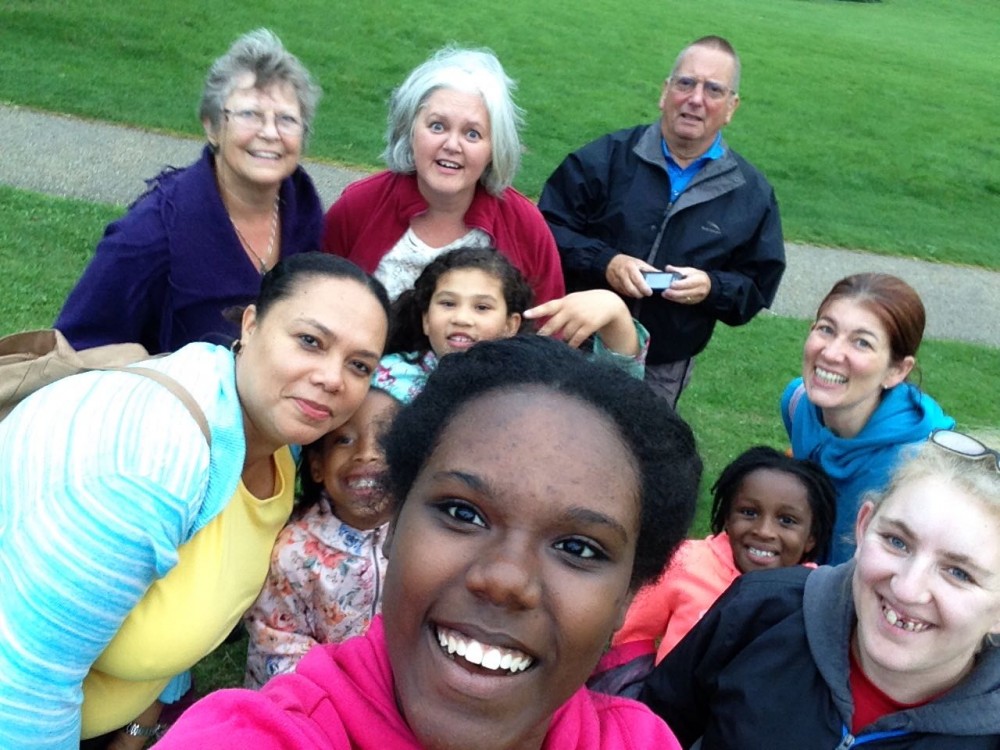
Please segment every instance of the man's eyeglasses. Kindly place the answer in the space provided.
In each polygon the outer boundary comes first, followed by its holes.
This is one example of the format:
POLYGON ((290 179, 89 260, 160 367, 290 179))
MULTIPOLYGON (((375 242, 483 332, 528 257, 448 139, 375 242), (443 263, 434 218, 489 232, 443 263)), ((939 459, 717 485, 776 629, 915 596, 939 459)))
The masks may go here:
POLYGON ((714 81, 696 78, 691 76, 674 76, 669 79, 669 85, 673 90, 683 94, 693 93, 699 84, 703 84, 704 95, 709 99, 716 101, 722 100, 732 93, 734 93, 732 89, 720 83, 714 81))
MULTIPOLYGON (((266 126, 267 114, 259 110, 249 109, 236 110, 224 109, 223 111, 231 123, 240 128, 249 131, 260 131, 266 126)), ((291 114, 274 114, 275 129, 284 136, 295 137, 302 135, 305 129, 304 122, 291 114)))
POLYGON ((991 459, 995 462, 997 470, 1000 471, 1000 452, 990 448, 978 440, 962 433, 952 430, 939 429, 932 432, 929 439, 934 444, 951 452, 974 460, 983 459, 991 459))

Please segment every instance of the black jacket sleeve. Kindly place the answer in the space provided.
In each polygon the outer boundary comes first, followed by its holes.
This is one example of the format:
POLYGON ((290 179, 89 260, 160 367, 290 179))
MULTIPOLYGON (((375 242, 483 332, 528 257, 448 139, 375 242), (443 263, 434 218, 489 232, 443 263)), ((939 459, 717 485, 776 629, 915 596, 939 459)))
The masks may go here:
POLYGON ((772 638, 781 638, 788 655, 811 665, 802 612, 802 589, 809 570, 805 568, 787 568, 780 577, 752 572, 738 578, 701 620, 653 671, 644 684, 639 699, 665 720, 686 749, 702 737, 713 740, 705 746, 734 747, 733 734, 746 739, 744 732, 758 733, 755 746, 765 746, 767 717, 762 717, 759 727, 746 727, 750 717, 767 713, 756 710, 755 700, 768 701, 768 686, 777 680, 790 679, 790 675, 776 671, 783 658, 775 658, 772 638))
POLYGON ((607 198, 608 166, 613 162, 606 151, 613 146, 609 139, 602 138, 567 156, 549 178, 544 186, 538 205, 556 240, 565 273, 584 278, 594 286, 604 286, 607 264, 620 251, 600 238, 600 228, 591 226, 592 218, 602 215, 607 198))

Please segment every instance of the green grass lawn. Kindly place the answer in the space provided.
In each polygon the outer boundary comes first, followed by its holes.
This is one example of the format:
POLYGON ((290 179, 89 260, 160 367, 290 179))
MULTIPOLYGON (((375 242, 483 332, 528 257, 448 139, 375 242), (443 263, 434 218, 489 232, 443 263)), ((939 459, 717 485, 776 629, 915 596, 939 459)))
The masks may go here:
MULTIPOLYGON (((445 42, 492 47, 520 84, 518 99, 528 112, 525 164, 517 186, 532 196, 566 152, 605 132, 655 118, 660 83, 682 44, 705 33, 729 36, 743 56, 742 106, 727 133, 728 141, 767 173, 778 191, 789 239, 997 268, 995 219, 1000 213, 999 145, 1000 105, 993 91, 1000 4, 968 0, 890 0, 877 4, 806 0, 627 3, 510 0, 502 4, 433 3, 321 2, 230 4, 181 0, 172 3, 8 0, 0 6, 0 101, 173 132, 197 135, 196 107, 206 66, 239 34, 258 25, 271 26, 314 73, 326 89, 310 154, 338 163, 377 168, 387 96, 408 70, 445 42)), ((787 445, 777 406, 782 387, 797 374, 807 323, 764 315, 740 330, 720 326, 679 408, 698 436, 706 470, 693 536, 707 533, 709 485, 731 459, 751 444, 787 445)), ((0 334, 50 325, 104 228, 122 209, 29 194, 0 186, 0 334)), ((931 340, 921 348, 922 384, 968 430, 996 428, 1000 415, 995 389, 1000 350, 931 340)), ((246 641, 224 645, 195 669, 201 691, 241 683, 246 641)))
POLYGON ((326 88, 310 150, 315 156, 350 165, 377 167, 388 93, 430 51, 449 41, 493 48, 520 85, 518 99, 527 111, 526 156, 518 186, 533 196, 565 153, 604 132, 655 118, 660 84, 681 45, 699 35, 718 32, 730 38, 743 56, 742 105, 726 134, 731 143, 766 172, 777 188, 789 239, 998 268, 994 219, 1000 212, 1000 150, 995 135, 1000 122, 1000 99, 994 95, 1000 4, 972 0, 891 0, 873 4, 815 0, 618 3, 510 0, 502 5, 457 3, 387 3, 367 1, 229 4, 180 0, 172 3, 8 0, 0 6, 0 100, 169 131, 198 134, 195 112, 206 67, 238 34, 262 24, 274 28, 326 88))
MULTIPOLYGON (((781 447, 788 445, 778 413, 778 399, 788 381, 799 374, 802 344, 808 328, 808 322, 776 317, 765 312, 748 325, 734 330, 720 324, 709 348, 699 358, 691 388, 682 398, 679 411, 694 427, 707 467, 695 534, 707 531, 708 487, 726 463, 752 444, 763 443, 781 447)), ((106 222, 118 215, 120 209, 14 190, 0 186, 0 273, 6 293, 0 296, 0 335, 50 325, 89 258, 106 222)), ((1000 401, 995 396, 996 373, 1000 371, 1000 350, 953 342, 927 341, 920 351, 921 384, 969 429, 995 428, 1000 422, 1000 401)))
POLYGON ((121 215, 121 208, 64 199, 51 198, 0 186, 0 276, 3 280, 4 293, 0 295, 0 334, 51 326, 67 295, 79 277, 104 229, 105 224, 121 215))
MULTIPOLYGON (((783 448, 788 446, 778 411, 778 400, 785 384, 799 373, 802 343, 809 323, 763 314, 748 325, 734 330, 721 325, 707 350, 699 358, 692 385, 681 401, 679 411, 695 430, 706 469, 693 536, 707 534, 710 500, 708 488, 724 466, 747 447, 761 443, 783 448)), ((119 215, 120 209, 14 190, 0 186, 0 278, 4 279, 5 294, 0 295, 0 334, 51 325, 67 294, 89 258, 106 222, 119 215)), ((967 430, 994 429, 1000 422, 1000 403, 995 394, 996 373, 1000 371, 1000 350, 953 342, 927 341, 921 349, 922 384, 967 430)), ((196 667, 196 680, 200 691, 241 684, 245 661, 246 639, 221 647, 196 667)))

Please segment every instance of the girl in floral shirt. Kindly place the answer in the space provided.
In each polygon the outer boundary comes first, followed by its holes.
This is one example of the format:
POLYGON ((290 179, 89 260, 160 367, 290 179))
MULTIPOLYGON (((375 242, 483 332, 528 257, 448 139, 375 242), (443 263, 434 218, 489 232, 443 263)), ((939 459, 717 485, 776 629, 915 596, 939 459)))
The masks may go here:
POLYGON ((387 562, 381 550, 392 508, 383 480, 386 463, 377 438, 399 409, 399 402, 384 391, 373 388, 350 421, 305 448, 300 471, 302 494, 294 516, 279 536, 273 548, 268 578, 258 599, 246 615, 249 644, 245 686, 257 689, 275 675, 289 672, 314 644, 339 642, 366 631, 373 616, 380 610, 382 580, 387 562))

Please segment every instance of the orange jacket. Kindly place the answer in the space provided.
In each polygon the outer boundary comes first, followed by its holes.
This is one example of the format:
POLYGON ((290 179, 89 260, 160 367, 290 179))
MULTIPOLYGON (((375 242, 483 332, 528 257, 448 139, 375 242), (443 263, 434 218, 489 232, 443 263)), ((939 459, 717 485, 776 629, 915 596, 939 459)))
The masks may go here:
POLYGON ((723 532, 700 540, 687 540, 681 544, 664 574, 658 581, 643 588, 638 592, 627 613, 624 625, 614 636, 612 646, 637 641, 658 642, 656 660, 658 664, 664 657, 700 619, 716 600, 741 573, 735 565, 728 535, 723 532))

